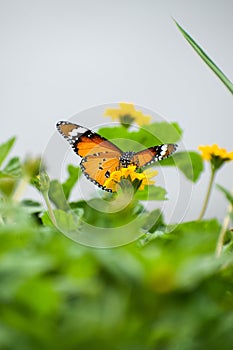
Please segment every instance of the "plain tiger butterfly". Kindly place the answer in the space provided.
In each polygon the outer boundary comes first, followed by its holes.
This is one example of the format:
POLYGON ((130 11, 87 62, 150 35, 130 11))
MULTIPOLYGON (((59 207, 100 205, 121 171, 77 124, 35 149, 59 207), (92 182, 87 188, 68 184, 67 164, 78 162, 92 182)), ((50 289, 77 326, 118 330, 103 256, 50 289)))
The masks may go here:
POLYGON ((75 153, 79 155, 82 159, 80 165, 82 171, 87 178, 96 185, 105 191, 112 192, 112 190, 105 187, 104 184, 107 179, 113 171, 128 167, 130 165, 135 165, 137 170, 168 157, 176 150, 177 146, 176 144, 165 144, 151 147, 138 152, 128 151, 129 152, 124 152, 110 141, 89 129, 79 125, 65 121, 59 121, 57 124, 57 129, 61 134, 69 143, 72 147, 75 153))

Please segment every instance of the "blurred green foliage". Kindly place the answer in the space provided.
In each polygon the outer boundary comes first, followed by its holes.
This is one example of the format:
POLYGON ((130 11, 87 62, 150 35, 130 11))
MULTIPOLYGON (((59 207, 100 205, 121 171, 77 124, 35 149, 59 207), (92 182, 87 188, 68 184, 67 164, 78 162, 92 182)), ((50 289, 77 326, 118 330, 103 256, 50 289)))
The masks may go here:
POLYGON ((52 228, 44 227, 38 224, 21 207, 16 206, 11 214, 11 223, 0 227, 0 325, 0 339, 1 349, 137 349, 219 349, 230 349, 233 341, 232 325, 233 319, 233 278, 232 255, 229 251, 219 259, 215 259, 215 247, 220 224, 214 219, 209 221, 184 223, 175 227, 172 233, 160 235, 151 240, 148 244, 140 245, 136 242, 120 248, 99 250, 81 246, 62 235, 52 228), (15 225, 16 217, 21 218, 15 225))

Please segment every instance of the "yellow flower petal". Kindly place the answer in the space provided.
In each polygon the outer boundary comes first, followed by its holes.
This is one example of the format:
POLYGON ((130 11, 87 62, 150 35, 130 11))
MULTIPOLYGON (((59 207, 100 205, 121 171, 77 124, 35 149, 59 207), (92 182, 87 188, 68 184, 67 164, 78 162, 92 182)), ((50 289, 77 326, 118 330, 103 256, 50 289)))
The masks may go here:
POLYGON ((143 190, 145 186, 146 185, 150 185, 155 183, 155 181, 150 179, 158 174, 159 173, 155 170, 148 169, 141 173, 138 173, 135 171, 137 166, 131 165, 126 168, 122 168, 118 170, 111 173, 109 178, 105 181, 104 186, 109 189, 111 189, 114 193, 117 189, 117 185, 120 183, 121 179, 128 179, 133 183, 136 179, 140 181, 141 181, 141 186, 140 184, 139 190, 143 190))
POLYGON ((146 176, 145 177, 142 182, 139 188, 139 190, 143 190, 146 184, 147 185, 153 185, 155 182, 155 180, 151 180, 151 178, 152 178, 158 174, 158 171, 151 169, 147 169, 142 173, 146 176))
POLYGON ((233 151, 229 152, 224 148, 220 148, 217 144, 212 144, 214 145, 201 145, 197 148, 201 151, 202 155, 202 158, 206 160, 212 160, 214 156, 215 157, 218 157, 225 161, 233 160, 233 151))
POLYGON ((104 185, 107 189, 111 189, 113 192, 116 192, 116 189, 118 182, 117 182, 112 179, 107 179, 104 184, 104 185))
POLYGON ((140 126, 145 124, 149 124, 152 118, 152 117, 148 115, 144 115, 141 111, 137 111, 132 103, 128 103, 122 102, 120 104, 119 102, 120 107, 119 109, 115 108, 111 109, 106 109, 105 113, 104 111, 104 116, 108 116, 112 118, 112 120, 119 120, 124 123, 124 117, 131 117, 133 121, 139 125, 140 126))
POLYGON ((146 169, 143 173, 147 176, 146 177, 150 179, 151 178, 156 177, 154 176, 158 175, 158 171, 151 168, 146 169))

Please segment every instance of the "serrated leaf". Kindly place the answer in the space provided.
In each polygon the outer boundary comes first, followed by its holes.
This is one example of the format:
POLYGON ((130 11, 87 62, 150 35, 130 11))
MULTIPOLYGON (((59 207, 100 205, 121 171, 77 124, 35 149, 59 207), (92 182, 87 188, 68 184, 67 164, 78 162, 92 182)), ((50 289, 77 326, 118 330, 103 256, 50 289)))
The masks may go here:
POLYGON ((204 51, 180 25, 175 21, 176 24, 178 28, 184 37, 194 49, 201 58, 209 67, 218 77, 221 80, 231 93, 233 93, 233 85, 229 79, 226 76, 216 65, 204 51))
POLYGON ((178 142, 181 138, 182 134, 182 130, 177 123, 157 122, 149 125, 145 125, 137 131, 130 131, 130 129, 127 129, 122 126, 109 128, 102 128, 98 131, 101 135, 110 140, 113 139, 113 143, 114 143, 124 151, 138 151, 143 149, 149 147, 165 143, 174 143, 178 142))
POLYGON ((146 142, 146 146, 149 147, 155 145, 166 143, 175 143, 179 141, 181 139, 182 135, 182 130, 178 124, 179 123, 156 122, 158 123, 153 123, 149 125, 145 125, 142 130, 141 128, 138 134, 143 134, 145 129, 148 133, 154 134, 153 135, 154 139, 155 137, 156 143, 152 144, 150 144, 146 142))
POLYGON ((164 220, 163 215, 160 209, 156 209, 150 212, 149 212, 145 219, 145 223, 143 225, 142 229, 146 232, 150 232, 150 233, 154 232, 160 228, 164 226, 164 220))
POLYGON ((145 186, 144 190, 138 190, 135 195, 135 199, 140 200, 153 201, 155 200, 160 201, 167 200, 166 195, 167 193, 165 189, 161 187, 152 185, 148 185, 150 186, 145 186))
MULTIPOLYGON (((80 224, 80 220, 83 214, 83 210, 81 209, 76 208, 75 211, 66 212, 62 210, 56 208, 53 212, 56 220, 57 226, 61 231, 68 232, 74 231, 78 229, 80 224)), ((42 221, 45 226, 54 227, 54 226, 49 216, 48 212, 45 212, 41 217, 42 221)))
POLYGON ((66 197, 65 197, 62 185, 60 183, 58 180, 52 180, 50 183, 49 192, 49 196, 50 200, 54 203, 57 209, 66 210, 64 211, 69 210, 69 206, 67 203, 66 197))
POLYGON ((64 194, 67 200, 69 199, 71 192, 73 188, 79 179, 81 175, 81 170, 79 166, 77 167, 71 164, 67 166, 67 168, 69 176, 66 181, 62 184, 64 194))
POLYGON ((226 189, 222 186, 218 184, 215 186, 224 194, 226 198, 231 204, 232 206, 233 204, 233 195, 226 189))
POLYGON ((108 228, 113 227, 117 227, 122 225, 127 224, 136 218, 141 217, 140 215, 143 211, 143 205, 136 200, 133 200, 129 205, 119 208, 116 200, 110 201, 104 201, 99 198, 93 198, 88 201, 83 201, 83 200, 76 202, 71 202, 70 205, 71 208, 82 208, 85 214, 83 220, 87 223, 93 227, 104 227, 108 228))
POLYGON ((19 157, 12 157, 14 158, 10 159, 6 166, 4 167, 3 172, 9 175, 11 175, 17 177, 21 175, 22 173, 22 169, 19 157))
POLYGON ((143 238, 139 240, 139 246, 143 246, 142 247, 154 240, 165 235, 166 233, 165 231, 157 230, 152 233, 147 233, 143 238))
POLYGON ((159 163, 162 166, 174 166, 178 167, 189 180, 195 182, 197 181, 204 168, 203 166, 203 162, 202 158, 199 153, 192 151, 188 151, 190 152, 179 152, 175 153, 172 157, 165 159, 159 163))
POLYGON ((220 226, 220 225, 217 219, 209 219, 211 220, 195 221, 183 222, 175 226, 175 231, 179 233, 177 234, 184 233, 188 233, 188 234, 192 233, 200 235, 205 233, 209 233, 214 232, 217 234, 218 234, 220 226))
POLYGON ((22 174, 20 161, 18 157, 13 157, 7 164, 4 168, 3 171, 0 171, 0 191, 7 196, 9 196, 12 194, 19 177, 22 174))
POLYGON ((14 144, 16 139, 17 138, 13 137, 6 142, 0 145, 0 167, 7 156, 14 144))

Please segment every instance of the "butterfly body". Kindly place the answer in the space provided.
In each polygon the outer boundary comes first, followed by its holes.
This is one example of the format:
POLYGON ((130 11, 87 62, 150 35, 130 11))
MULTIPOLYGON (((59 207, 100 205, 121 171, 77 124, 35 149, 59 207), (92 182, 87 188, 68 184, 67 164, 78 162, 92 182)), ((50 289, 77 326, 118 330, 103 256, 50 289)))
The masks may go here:
POLYGON ((174 144, 167 144, 151 147, 141 151, 137 152, 130 151, 124 152, 110 141, 96 133, 84 127, 65 121, 61 121, 57 123, 57 128, 64 138, 68 141, 75 152, 77 154, 82 158, 80 165, 82 171, 87 178, 96 185, 105 191, 112 192, 112 189, 107 189, 104 185, 105 181, 109 178, 112 172, 122 168, 126 168, 130 165, 135 165, 137 170, 169 156, 175 151, 177 146, 174 144))

